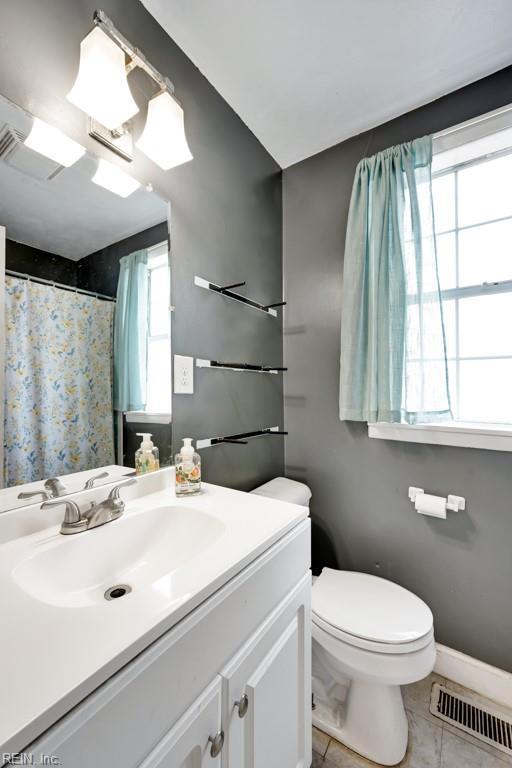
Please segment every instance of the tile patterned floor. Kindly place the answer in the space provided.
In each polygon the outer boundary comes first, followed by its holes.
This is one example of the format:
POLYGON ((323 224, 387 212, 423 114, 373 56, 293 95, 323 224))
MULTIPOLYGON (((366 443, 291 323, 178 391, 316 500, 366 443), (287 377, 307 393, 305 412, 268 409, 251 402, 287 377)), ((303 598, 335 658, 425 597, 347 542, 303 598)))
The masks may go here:
MULTIPOLYGON (((434 674, 425 680, 403 688, 404 703, 406 708, 410 729, 408 751, 399 768, 505 768, 512 765, 512 759, 500 751, 488 746, 448 724, 444 723, 429 713, 431 687, 434 681, 443 684, 447 681, 434 674)), ((366 760, 323 733, 313 728, 313 757, 312 768, 376 768, 376 764, 366 760)), ((466 695, 478 697, 454 683, 448 682, 449 687, 455 692, 462 692, 466 695)))

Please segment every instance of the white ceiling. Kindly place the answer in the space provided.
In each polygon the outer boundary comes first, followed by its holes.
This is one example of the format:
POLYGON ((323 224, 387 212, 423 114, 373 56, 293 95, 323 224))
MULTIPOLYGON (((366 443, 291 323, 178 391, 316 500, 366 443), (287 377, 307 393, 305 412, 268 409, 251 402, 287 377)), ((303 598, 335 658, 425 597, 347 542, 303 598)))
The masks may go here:
POLYGON ((512 63, 512 0, 185 0, 141 0, 146 7, 242 119, 281 166, 286 167, 339 142, 448 93, 512 63))
MULTIPOLYGON (((0 224, 6 227, 7 238, 75 261, 167 219, 167 203, 154 193, 142 187, 126 198, 122 198, 91 182, 97 167, 97 159, 88 153, 71 167, 61 169, 53 178, 41 181, 0 159, 0 224)), ((0 96, 0 132, 6 124, 27 136, 32 124, 31 116, 6 99, 0 96)), ((23 165, 28 169, 38 169, 44 161, 39 154, 21 145, 19 152, 23 153, 23 165)))

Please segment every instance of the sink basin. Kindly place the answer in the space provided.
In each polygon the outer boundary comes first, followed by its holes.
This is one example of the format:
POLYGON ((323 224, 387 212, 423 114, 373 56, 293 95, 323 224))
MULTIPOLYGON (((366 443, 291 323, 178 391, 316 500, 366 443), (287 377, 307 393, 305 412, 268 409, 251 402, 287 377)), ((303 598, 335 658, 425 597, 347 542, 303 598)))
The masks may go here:
POLYGON ((179 569, 214 545, 223 534, 225 527, 221 521, 212 515, 190 507, 160 506, 153 509, 124 515, 117 520, 86 532, 65 536, 58 534, 40 542, 33 553, 18 563, 12 572, 12 578, 19 587, 34 598, 51 605, 66 607, 88 606, 103 601, 105 590, 117 584, 127 584, 134 591, 150 586, 179 569))

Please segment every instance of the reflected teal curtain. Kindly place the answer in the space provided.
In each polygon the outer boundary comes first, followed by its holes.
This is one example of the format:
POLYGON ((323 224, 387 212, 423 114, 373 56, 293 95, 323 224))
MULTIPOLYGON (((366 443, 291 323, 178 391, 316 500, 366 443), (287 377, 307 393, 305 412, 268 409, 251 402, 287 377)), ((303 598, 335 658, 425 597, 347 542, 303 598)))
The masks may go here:
POLYGON ((114 444, 112 394, 112 360, 113 302, 13 277, 5 276, 5 456, 4 477, 6 486, 21 484, 107 465, 114 464, 114 444))
POLYGON ((346 238, 343 282, 340 373, 340 420, 399 422, 412 423, 437 421, 451 417, 444 326, 435 241, 431 179, 432 137, 425 137, 386 150, 361 161, 357 167, 352 192, 346 238))
POLYGON ((120 271, 117 292, 114 329, 114 410, 122 412, 144 409, 146 404, 147 352, 148 316, 148 251, 144 249, 123 257, 120 261, 120 271))

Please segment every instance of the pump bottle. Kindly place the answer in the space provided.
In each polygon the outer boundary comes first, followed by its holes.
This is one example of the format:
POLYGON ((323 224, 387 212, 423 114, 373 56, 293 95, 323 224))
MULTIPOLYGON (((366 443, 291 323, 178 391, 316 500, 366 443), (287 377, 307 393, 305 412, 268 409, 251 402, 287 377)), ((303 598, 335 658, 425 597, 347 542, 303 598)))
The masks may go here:
POLYGON ((139 475, 155 471, 159 469, 159 450, 153 443, 151 439, 152 434, 148 433, 137 433, 137 435, 142 437, 141 445, 135 454, 135 464, 136 474, 139 475))
POLYGON ((201 488, 201 459, 198 453, 194 451, 191 438, 184 438, 181 450, 175 457, 176 491, 176 496, 182 496, 195 494, 200 492, 201 488))

